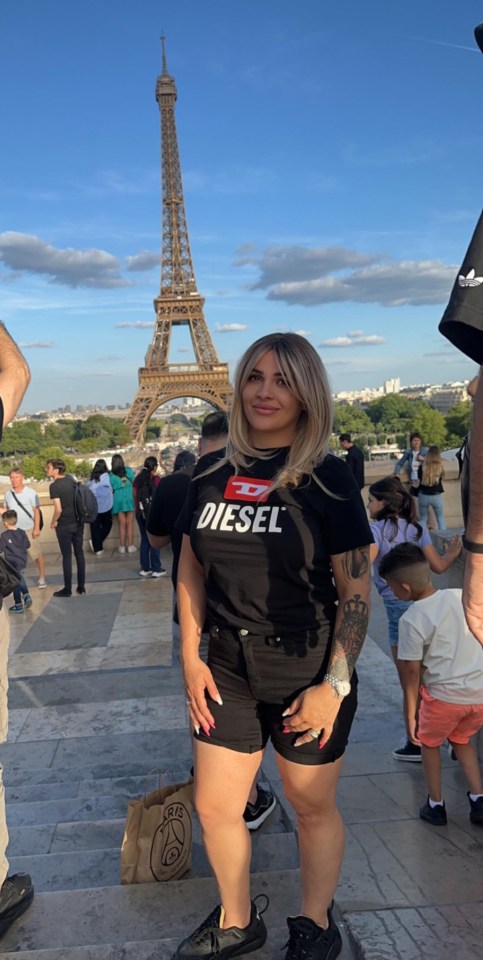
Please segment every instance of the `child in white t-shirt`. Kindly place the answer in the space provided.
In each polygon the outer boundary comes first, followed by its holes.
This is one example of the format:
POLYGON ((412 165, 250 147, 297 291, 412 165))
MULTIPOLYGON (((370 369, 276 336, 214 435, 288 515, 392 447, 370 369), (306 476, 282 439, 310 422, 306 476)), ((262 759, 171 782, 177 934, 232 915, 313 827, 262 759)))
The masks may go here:
POLYGON ((483 725, 483 648, 471 634, 465 622, 460 589, 436 590, 431 582, 429 565, 421 549, 414 544, 402 543, 389 552, 381 561, 380 572, 398 598, 415 601, 399 620, 398 660, 402 661, 402 675, 405 704, 412 733, 418 736, 422 746, 422 760, 428 791, 426 803, 420 808, 420 817, 431 824, 441 826, 447 823, 446 809, 441 792, 441 764, 440 747, 447 739, 451 743, 469 786, 470 821, 483 826, 483 788, 477 753, 470 739, 483 725))

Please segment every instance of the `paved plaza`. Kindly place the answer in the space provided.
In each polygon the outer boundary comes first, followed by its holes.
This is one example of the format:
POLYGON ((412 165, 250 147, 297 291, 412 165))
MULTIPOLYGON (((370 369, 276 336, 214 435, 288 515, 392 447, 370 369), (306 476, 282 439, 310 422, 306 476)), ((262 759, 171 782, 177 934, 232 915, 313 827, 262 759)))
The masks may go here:
MULTIPOLYGON (((115 554, 88 558, 87 595, 64 600, 51 596, 61 582, 59 557, 49 557, 47 590, 33 589, 34 605, 24 616, 13 618, 10 657, 10 730, 8 743, 1 747, 7 798, 11 870, 31 872, 37 893, 32 907, 9 931, 1 943, 4 960, 168 960, 177 944, 211 909, 217 896, 201 843, 199 827, 195 825, 192 872, 179 882, 120 887, 119 856, 128 798, 144 793, 148 771, 158 767, 166 779, 187 777, 191 763, 190 736, 178 661, 171 641, 171 584, 168 578, 156 582, 138 578, 138 559, 115 554)), ((418 809, 425 795, 421 765, 395 762, 390 754, 402 735, 401 698, 395 671, 383 642, 384 622, 376 599, 370 631, 360 662, 360 706, 340 785, 340 806, 347 825, 347 850, 336 903, 345 939, 343 960, 359 956, 371 960, 477 960, 483 953, 483 830, 469 823, 466 789, 457 765, 444 757, 444 789, 450 824, 436 829, 418 819, 418 809)), ((280 958, 287 935, 285 916, 298 910, 297 840, 292 812, 284 802, 273 754, 268 750, 261 772, 279 799, 275 812, 253 836, 253 894, 266 893, 271 900, 266 918, 270 937, 259 958, 280 958)))

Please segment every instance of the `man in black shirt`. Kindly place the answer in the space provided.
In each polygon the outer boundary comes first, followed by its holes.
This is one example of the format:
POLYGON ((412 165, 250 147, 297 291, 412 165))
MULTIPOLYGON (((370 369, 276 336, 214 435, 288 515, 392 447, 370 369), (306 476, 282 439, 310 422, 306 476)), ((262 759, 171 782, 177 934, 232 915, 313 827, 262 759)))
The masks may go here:
POLYGON ((48 460, 46 467, 46 476, 53 480, 49 489, 49 494, 54 503, 54 512, 50 528, 55 530, 62 556, 64 587, 52 595, 56 597, 70 597, 72 593, 72 550, 73 548, 77 567, 77 594, 85 594, 85 560, 83 550, 83 523, 78 521, 74 505, 75 493, 75 480, 69 475, 65 477, 65 462, 60 459, 48 460))
MULTIPOLYGON (((34 890, 30 876, 24 872, 8 876, 9 864, 6 855, 8 840, 5 807, 5 797, 2 776, 2 766, 0 762, 0 938, 5 934, 16 918, 21 916, 28 908, 33 900, 34 890)), ((20 351, 8 333, 4 325, 0 321, 0 440, 3 427, 11 422, 17 411, 30 381, 30 374, 28 366, 20 351)), ((8 612, 0 596, 0 743, 6 742, 8 729, 8 706, 7 702, 8 676, 7 668, 10 631, 8 612)))
POLYGON ((339 442, 342 449, 347 451, 346 463, 351 470, 358 485, 361 491, 365 484, 364 467, 364 457, 362 451, 352 442, 350 433, 343 433, 339 438, 339 442))

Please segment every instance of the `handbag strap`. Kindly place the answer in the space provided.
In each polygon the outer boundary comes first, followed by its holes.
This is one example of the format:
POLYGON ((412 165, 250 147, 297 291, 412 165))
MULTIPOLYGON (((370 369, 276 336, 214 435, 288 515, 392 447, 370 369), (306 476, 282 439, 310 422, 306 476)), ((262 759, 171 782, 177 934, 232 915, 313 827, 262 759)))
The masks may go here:
POLYGON ((30 519, 34 520, 34 517, 27 509, 18 499, 14 491, 12 489, 11 491, 12 495, 14 498, 16 502, 27 515, 30 519))

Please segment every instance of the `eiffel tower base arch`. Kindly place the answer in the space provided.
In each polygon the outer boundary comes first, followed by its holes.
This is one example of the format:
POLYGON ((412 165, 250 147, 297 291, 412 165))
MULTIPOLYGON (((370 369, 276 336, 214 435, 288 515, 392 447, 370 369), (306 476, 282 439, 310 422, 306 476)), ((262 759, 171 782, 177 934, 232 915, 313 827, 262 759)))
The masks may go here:
POLYGON ((139 388, 124 423, 129 427, 133 443, 139 446, 144 444, 147 425, 151 417, 158 407, 171 400, 187 396, 194 396, 211 404, 216 408, 225 411, 229 409, 233 391, 229 379, 228 364, 221 363, 204 370, 200 369, 198 365, 170 365, 169 370, 147 367, 139 369, 139 388))

